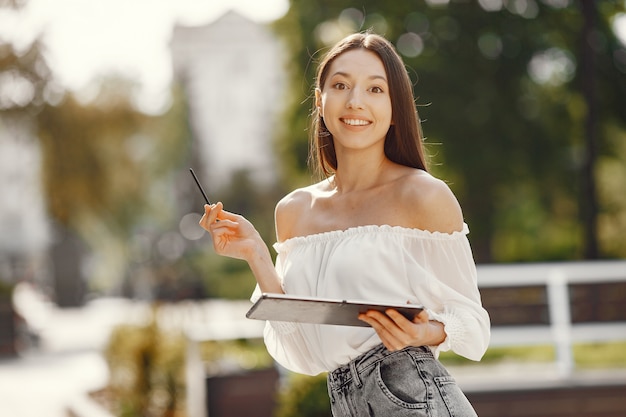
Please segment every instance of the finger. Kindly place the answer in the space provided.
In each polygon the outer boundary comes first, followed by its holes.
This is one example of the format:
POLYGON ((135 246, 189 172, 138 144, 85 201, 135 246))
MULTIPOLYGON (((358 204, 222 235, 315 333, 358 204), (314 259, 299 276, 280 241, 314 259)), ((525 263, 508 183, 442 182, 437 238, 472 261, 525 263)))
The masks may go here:
POLYGON ((209 216, 211 208, 211 206, 207 204, 207 205, 203 206, 205 211, 199 222, 199 225, 203 228, 208 231, 209 229, 209 216))
POLYGON ((204 207, 204 213, 202 217, 199 222, 203 227, 208 226, 211 222, 211 218, 214 206, 214 205, 205 204, 204 207))
POLYGON ((389 338, 395 346, 399 349, 415 344, 419 339, 418 330, 416 325, 420 325, 428 322, 428 315, 426 312, 423 316, 416 315, 417 320, 425 319, 425 323, 419 322, 409 321, 405 316, 393 309, 390 309, 386 311, 388 319, 386 320, 381 318, 379 322, 388 330, 389 338))
POLYGON ((366 314, 361 314, 357 317, 361 320, 369 324, 377 333, 382 342, 389 351, 397 350, 396 345, 394 339, 383 325, 374 318, 369 316, 366 314))
POLYGON ((363 316, 363 321, 365 321, 373 327, 387 348, 391 350, 398 350, 403 348, 408 345, 407 334, 398 327, 396 323, 385 314, 381 312, 371 310, 361 316, 363 316))
POLYGON ((398 339, 404 343, 408 343, 407 335, 409 335, 413 332, 413 328, 414 324, 406 318, 406 317, 395 310, 389 309, 391 310, 387 310, 387 316, 393 324, 393 326, 388 325, 387 327, 392 334, 398 339))
POLYGON ((366 322, 378 332, 383 331, 388 332, 387 327, 386 329, 386 324, 388 325, 392 323, 390 320, 386 319, 387 323, 385 324, 382 320, 385 320, 384 314, 377 312, 373 312, 367 311, 369 312, 359 315, 359 318, 366 322))
MULTIPOLYGON (((376 310, 368 310, 365 314, 369 317, 374 319, 382 324, 386 327, 391 327, 395 324, 394 323, 393 319, 387 314, 376 310)), ((387 310, 390 311, 392 310, 387 310)))
POLYGON ((360 315, 359 313, 358 319, 368 324, 373 327, 373 325, 375 321, 374 319, 369 317, 367 314, 363 313, 361 313, 360 315))
POLYGON ((215 204, 215 209, 217 209, 217 219, 222 220, 231 220, 231 221, 239 223, 243 216, 228 211, 223 209, 223 203, 219 202, 215 204))
POLYGON ((214 236, 226 235, 233 236, 237 234, 238 223, 233 222, 229 220, 221 220, 217 221, 210 225, 210 231, 214 236))
POLYGON ((215 223, 217 221, 221 211, 222 211, 223 206, 221 202, 216 203, 216 204, 209 206, 210 208, 208 212, 208 223, 211 224, 215 223))
POLYGON ((414 316, 412 320, 407 319, 404 315, 395 310, 391 309, 386 311, 387 315, 394 321, 398 328, 398 332, 395 333, 397 337, 402 338, 401 332, 410 337, 416 336, 416 330, 415 325, 425 324, 429 322, 429 317, 428 313, 424 309, 414 316))
MULTIPOLYGON (((369 310, 366 314, 369 318, 373 319, 376 324, 387 333, 397 338, 402 336, 404 332, 403 328, 399 326, 395 319, 388 314, 373 310, 369 310)), ((400 315, 403 320, 408 321, 404 317, 400 315)), ((387 313, 392 312, 392 310, 388 310, 387 313)), ((393 311, 393 313, 398 313, 393 311)), ((399 320, 401 319, 395 318, 399 320)))
POLYGON ((405 316, 394 309, 386 309, 386 315, 392 320, 396 327, 394 328, 396 329, 395 334, 400 337, 404 334, 412 334, 414 331, 414 327, 415 321, 410 320, 405 316))

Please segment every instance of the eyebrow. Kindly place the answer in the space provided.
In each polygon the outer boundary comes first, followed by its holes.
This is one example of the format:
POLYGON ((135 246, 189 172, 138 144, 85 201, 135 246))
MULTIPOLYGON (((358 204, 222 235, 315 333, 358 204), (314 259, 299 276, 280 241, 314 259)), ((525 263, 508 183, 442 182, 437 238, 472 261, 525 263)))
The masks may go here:
MULTIPOLYGON (((368 79, 373 80, 379 79, 385 81, 383 82, 387 83, 387 78, 381 75, 372 75, 368 77, 368 79)), ((350 78, 350 75, 347 73, 340 71, 334 72, 336 73, 331 74, 330 78, 334 77, 335 76, 343 76, 347 78, 350 78)))

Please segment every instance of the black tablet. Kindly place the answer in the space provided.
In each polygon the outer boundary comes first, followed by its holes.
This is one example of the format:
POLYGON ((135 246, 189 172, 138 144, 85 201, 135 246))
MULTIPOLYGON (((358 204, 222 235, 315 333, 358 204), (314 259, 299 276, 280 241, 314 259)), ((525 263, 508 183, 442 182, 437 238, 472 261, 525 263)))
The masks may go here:
POLYGON ((395 309, 410 320, 422 311, 423 307, 409 304, 391 304, 362 301, 339 300, 281 294, 264 293, 247 312, 246 317, 251 319, 306 323, 368 327, 368 324, 358 319, 358 315, 369 310, 376 310, 384 313, 387 309, 395 309))

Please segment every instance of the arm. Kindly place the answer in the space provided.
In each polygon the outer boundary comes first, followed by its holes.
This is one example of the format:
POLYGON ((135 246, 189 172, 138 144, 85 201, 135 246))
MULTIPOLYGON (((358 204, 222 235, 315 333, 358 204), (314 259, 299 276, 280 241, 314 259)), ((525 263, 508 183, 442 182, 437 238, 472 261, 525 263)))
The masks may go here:
MULTIPOLYGON (((253 303, 263 292, 284 293, 280 276, 281 268, 280 254, 275 267, 272 262, 269 250, 254 227, 244 217, 224 211, 221 202, 211 206, 205 205, 205 214, 200 221, 200 225, 211 234, 215 251, 221 255, 247 261, 257 281, 257 287, 252 297, 253 303)), ((280 364, 293 371, 305 374, 314 375, 325 370, 312 366, 311 355, 308 349, 308 344, 301 332, 298 324, 286 322, 275 322, 267 321, 264 332, 264 338, 267 349, 271 356, 280 364)), ((285 235, 289 229, 286 217, 293 212, 293 207, 288 210, 288 199, 278 204, 276 212, 277 233, 285 235)))
MULTIPOLYGON (((413 227, 435 233, 442 233, 445 238, 426 241, 422 246, 406 249, 415 256, 417 264, 424 265, 432 276, 427 286, 420 284, 413 288, 413 293, 418 294, 426 309, 411 322, 393 310, 385 314, 370 312, 360 318, 372 325, 385 345, 392 350, 399 349, 411 345, 418 346, 423 345, 432 347, 436 353, 451 349, 463 356, 476 360, 482 356, 489 340, 489 318, 481 304, 476 281, 476 272, 469 244, 465 236, 456 232, 465 232, 461 209, 455 197, 444 183, 430 176, 426 177, 422 176, 418 184, 412 184, 400 204, 404 207, 415 207, 405 221, 413 227), (419 198, 415 199, 415 189, 419 189, 419 198)), ((411 274, 420 274, 419 271, 408 272, 410 281, 411 274)))
POLYGON ((407 276, 412 288, 408 293, 415 294, 413 301, 423 305, 426 309, 412 321, 392 310, 388 311, 386 315, 371 311, 359 317, 374 328, 388 349, 397 350, 409 345, 418 346, 430 346, 436 358, 440 352, 451 350, 460 355, 472 360, 480 360, 488 347, 490 336, 490 321, 488 313, 482 306, 476 280, 476 270, 467 238, 462 234, 455 233, 443 239, 419 244, 418 252, 423 253, 422 265, 426 268, 407 265, 407 276), (424 278, 410 279, 421 275, 424 278))
MULTIPOLYGON (((316 375, 326 370, 315 365, 320 361, 314 359, 313 355, 309 348, 310 343, 302 331, 300 323, 272 321, 267 321, 264 332, 264 342, 269 353, 276 361, 289 370, 306 375, 316 375)), ((276 234, 278 242, 284 242, 301 231, 296 230, 303 216, 302 207, 310 206, 310 199, 309 194, 300 190, 295 190, 283 198, 276 206, 275 215, 276 234)), ((279 250, 276 260, 275 270, 280 277, 284 276, 283 261, 289 256, 279 250)), ((258 289, 252 297, 252 301, 256 301, 260 294, 258 289)))
POLYGON ((427 266, 432 276, 429 287, 423 292, 431 318, 444 324, 446 335, 444 342, 434 348, 435 355, 444 351, 451 350, 460 355, 472 360, 479 360, 488 347, 490 336, 490 319, 487 311, 483 308, 477 282, 477 274, 469 242, 464 234, 457 234, 456 238, 443 242, 434 242, 426 251, 425 257, 429 260, 427 266))

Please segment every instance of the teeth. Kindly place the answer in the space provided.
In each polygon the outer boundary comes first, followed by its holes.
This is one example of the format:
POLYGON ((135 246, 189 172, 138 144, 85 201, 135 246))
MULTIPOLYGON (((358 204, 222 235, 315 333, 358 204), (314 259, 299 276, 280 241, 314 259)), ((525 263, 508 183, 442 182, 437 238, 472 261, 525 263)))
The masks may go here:
POLYGON ((371 122, 369 122, 365 120, 355 119, 343 119, 343 122, 346 124, 353 126, 362 126, 367 125, 371 122))

